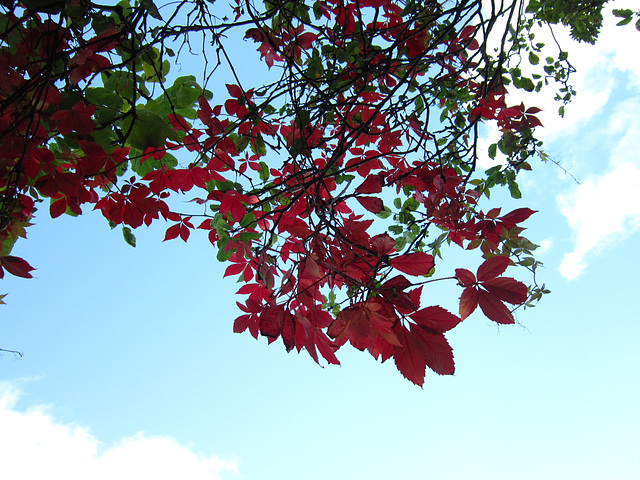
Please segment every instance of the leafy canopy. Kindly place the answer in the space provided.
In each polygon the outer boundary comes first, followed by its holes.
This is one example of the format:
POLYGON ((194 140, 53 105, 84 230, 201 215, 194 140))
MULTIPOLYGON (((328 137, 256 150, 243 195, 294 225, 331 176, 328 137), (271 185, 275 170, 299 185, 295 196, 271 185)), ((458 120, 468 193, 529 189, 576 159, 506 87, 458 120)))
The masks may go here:
MULTIPOLYGON (((225 275, 239 277, 243 298, 233 330, 283 341, 286 350, 305 350, 316 360, 337 364, 336 351, 347 342, 383 361, 393 358, 403 376, 422 386, 427 367, 441 375, 454 373, 453 352, 444 335, 478 308, 495 323, 515 323, 513 308, 533 305, 547 290, 531 277, 528 283, 504 275, 508 268, 534 274, 539 264, 531 254, 537 246, 523 236, 523 223, 535 212, 525 207, 506 212, 491 203, 490 191, 501 184, 519 199, 518 174, 531 169, 531 159, 543 154, 536 133, 538 107, 509 103, 509 91, 553 92, 564 103, 572 97, 567 53, 534 41, 533 28, 542 23, 569 25, 575 38, 592 43, 596 39, 605 1, 438 1, 342 0, 214 3, 205 0, 159 3, 149 0, 101 4, 85 0, 1 0, 0 21, 0 272, 30 278, 33 266, 10 252, 37 213, 48 209, 51 217, 82 214, 87 208, 101 211, 112 227, 121 226, 125 241, 135 247, 134 229, 160 220, 168 223, 164 240, 187 239, 197 231, 208 235, 220 261, 227 264, 225 275), (424 305, 423 293, 435 281, 449 281, 460 293, 458 313, 435 305, 424 305), (255 43, 256 74, 244 79, 234 58, 234 42, 255 43), (478 252, 479 269, 450 268, 442 258, 456 249, 478 252), (482 153, 478 143, 483 125, 498 125, 502 138, 482 153), (197 69, 176 78, 170 69, 178 62, 187 71, 195 50, 200 56, 197 69), (485 172, 475 170, 480 157, 487 154, 501 163, 485 172)), ((634 12, 620 11, 624 20, 634 12)))

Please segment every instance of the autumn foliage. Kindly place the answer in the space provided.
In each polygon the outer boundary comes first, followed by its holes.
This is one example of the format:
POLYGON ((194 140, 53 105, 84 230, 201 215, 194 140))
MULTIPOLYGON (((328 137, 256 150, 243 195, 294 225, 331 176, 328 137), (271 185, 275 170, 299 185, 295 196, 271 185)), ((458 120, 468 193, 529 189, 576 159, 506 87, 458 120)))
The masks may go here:
POLYGON ((499 324, 515 323, 514 309, 537 300, 545 290, 506 275, 507 269, 535 272, 534 244, 522 236, 524 221, 535 212, 525 207, 505 212, 490 204, 490 189, 504 184, 518 198, 517 174, 532 167, 528 161, 541 151, 535 136, 538 108, 509 102, 509 90, 539 90, 548 82, 566 80, 565 58, 558 52, 528 78, 514 59, 544 48, 527 40, 536 13, 523 14, 517 0, 491 12, 482 11, 482 2, 393 2, 389 0, 233 3, 227 7, 205 2, 160 5, 148 0, 133 4, 100 5, 82 0, 5 2, 0 9, 0 272, 30 278, 33 266, 10 252, 37 212, 55 217, 99 210, 112 227, 121 226, 126 241, 135 245, 132 229, 166 221, 165 240, 187 240, 197 233, 207 235, 220 261, 227 264, 225 275, 239 278, 241 299, 232 330, 283 342, 286 350, 306 350, 316 362, 339 363, 336 353, 346 342, 384 361, 392 359, 405 378, 422 386, 427 367, 442 376, 454 373, 453 351, 444 335, 478 309, 499 324), (199 43, 210 46, 203 76, 170 77, 172 57, 199 43), (255 62, 264 62, 264 74, 242 79, 233 67, 231 44, 241 39, 257 48, 255 62), (434 281, 450 282, 457 312, 425 302, 426 291, 434 281), (477 252, 477 268, 456 268, 442 259, 459 249, 477 252), (485 153, 478 143, 483 125, 499 127, 502 138, 485 153), (488 155, 502 162, 486 172, 476 172, 477 160, 488 155), (225 86, 214 81, 222 70, 232 74, 225 86))

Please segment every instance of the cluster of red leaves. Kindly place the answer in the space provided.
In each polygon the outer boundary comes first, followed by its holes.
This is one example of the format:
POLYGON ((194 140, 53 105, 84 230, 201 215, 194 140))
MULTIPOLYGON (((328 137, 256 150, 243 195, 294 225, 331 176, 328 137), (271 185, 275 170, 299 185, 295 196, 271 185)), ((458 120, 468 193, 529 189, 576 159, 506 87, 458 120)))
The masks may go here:
MULTIPOLYGON (((239 275, 244 284, 237 293, 248 296, 237 304, 243 313, 234 321, 234 331, 266 336, 270 343, 281 337, 286 349, 306 350, 317 363, 322 358, 337 365, 336 351, 347 342, 383 361, 393 358, 398 369, 409 380, 422 386, 427 367, 443 376, 454 373, 453 352, 444 335, 479 307, 488 318, 499 323, 514 323, 514 316, 504 302, 517 306, 528 300, 527 286, 514 279, 501 276, 512 261, 499 250, 504 240, 517 238, 532 210, 522 208, 502 216, 497 208, 485 214, 476 210, 479 193, 467 185, 468 177, 462 170, 434 159, 409 162, 399 151, 412 139, 426 140, 415 117, 404 128, 391 128, 388 114, 380 107, 392 94, 390 89, 406 74, 401 65, 389 66, 384 56, 372 55, 366 72, 355 62, 347 62, 337 78, 352 85, 358 94, 351 97, 339 91, 334 118, 303 122, 287 116, 274 119, 255 101, 256 91, 227 84, 228 98, 214 107, 203 96, 198 100, 197 127, 173 113, 169 125, 181 135, 182 142, 150 147, 142 153, 141 162, 161 160, 167 150, 180 148, 199 153, 199 161, 184 168, 159 167, 118 187, 117 168, 129 160, 130 148, 100 144, 93 135, 98 130, 97 107, 84 100, 70 102, 53 84, 41 91, 36 122, 26 122, 20 113, 29 103, 1 111, 0 126, 5 130, 0 151, 0 189, 13 188, 51 199, 50 213, 53 218, 67 212, 80 215, 82 204, 91 204, 112 222, 136 228, 162 218, 171 222, 164 239, 188 240, 193 229, 205 230, 219 249, 219 258, 230 263, 224 275, 239 275), (420 208, 420 225, 433 225, 446 232, 450 241, 466 249, 481 246, 486 259, 475 275, 466 269, 457 269, 455 277, 463 288, 458 316, 438 306, 421 306, 423 285, 437 268, 434 256, 415 247, 397 252, 398 242, 388 234, 371 234, 372 220, 357 212, 360 207, 373 214, 385 212, 383 190, 407 191, 420 208), (191 215, 172 212, 167 201, 172 192, 186 193, 197 188, 207 193, 194 201, 215 211, 198 225, 191 215), (279 137, 299 161, 288 161, 279 169, 264 167, 264 137, 279 137), (270 186, 247 194, 230 179, 268 177, 270 186), (78 148, 60 153, 47 145, 55 135, 71 138, 78 148), (343 190, 335 172, 351 175, 355 189, 343 190), (324 295, 342 290, 345 298, 332 304, 324 295), (242 150, 249 144, 253 150, 251 157, 242 150), (378 85, 380 90, 365 89, 365 85, 378 85)), ((323 16, 337 25, 330 33, 334 46, 346 48, 362 18, 360 8, 377 8, 384 20, 365 25, 367 35, 379 34, 409 60, 427 58, 427 32, 421 22, 405 22, 402 8, 388 0, 368 0, 356 3, 334 0, 319 2, 323 16)), ((34 56, 67 49, 71 32, 49 20, 41 24, 43 31, 26 28, 16 56, 0 55, 0 90, 4 99, 29 82, 34 56)), ((258 49, 268 66, 298 64, 320 37, 302 25, 274 30, 265 27, 248 29, 245 36, 261 44, 258 49)), ((496 121, 505 132, 538 125, 535 109, 506 106, 504 95, 490 95, 480 98, 470 117, 496 121)), ((108 58, 98 52, 111 52, 118 44, 99 35, 69 58, 69 81, 75 85, 111 65, 108 58)), ((443 68, 445 78, 465 83, 460 74, 468 50, 478 49, 474 26, 466 28, 431 54, 443 68)), ((34 202, 17 202, 9 226, 3 229, 0 241, 15 241, 17 226, 31 217, 34 202)), ((23 259, 7 255, 0 257, 0 271, 28 278, 32 269, 23 259)))
POLYGON ((478 268, 476 275, 466 269, 456 269, 456 277, 464 290, 460 300, 460 315, 462 319, 466 318, 479 306, 486 316, 497 323, 508 324, 516 322, 510 310, 503 302, 518 306, 525 302, 528 297, 528 289, 524 284, 512 278, 500 277, 511 263, 509 258, 502 256, 496 256, 488 259, 478 268))
MULTIPOLYGON (((30 279, 33 268, 23 259, 8 255, 17 237, 24 236, 24 228, 34 212, 34 200, 23 193, 32 187, 41 195, 52 199, 50 211, 55 218, 66 211, 80 214, 80 203, 97 200, 97 196, 84 183, 82 174, 73 156, 59 161, 45 145, 50 136, 57 134, 65 135, 75 132, 79 135, 87 135, 94 130, 93 114, 97 108, 82 101, 63 107, 63 95, 53 83, 36 88, 37 79, 48 72, 49 65, 46 59, 59 55, 69 47, 70 32, 51 19, 28 23, 9 12, 0 35, 0 43, 12 44, 13 48, 3 48, 0 54, 0 97, 3 107, 0 112, 0 191, 3 195, 3 210, 0 225, 0 246, 5 255, 0 257, 0 278, 6 272, 30 279)), ((87 56, 86 61, 70 61, 69 69, 76 82, 85 76, 76 72, 90 67, 91 61, 87 56)), ((106 68, 108 59, 101 57, 94 60, 106 68)))
POLYGON ((506 91, 503 87, 494 91, 489 95, 479 100, 477 105, 471 112, 471 117, 479 117, 490 120, 496 120, 499 127, 504 131, 518 131, 527 128, 533 128, 543 125, 535 114, 541 111, 539 108, 535 107, 526 108, 523 104, 508 107, 506 101, 506 91))

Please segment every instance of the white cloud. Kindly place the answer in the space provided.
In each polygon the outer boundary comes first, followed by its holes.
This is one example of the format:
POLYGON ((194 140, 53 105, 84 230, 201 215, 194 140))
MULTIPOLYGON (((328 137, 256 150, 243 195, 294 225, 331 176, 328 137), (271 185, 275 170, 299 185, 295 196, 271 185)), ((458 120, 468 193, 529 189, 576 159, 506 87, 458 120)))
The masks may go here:
POLYGON ((559 196, 560 207, 574 233, 575 239, 575 249, 564 256, 560 269, 562 275, 569 279, 576 279, 587 266, 587 255, 623 240, 640 229, 640 202, 636 199, 640 198, 640 168, 631 163, 620 163, 605 175, 585 181, 571 193, 559 196))
POLYGON ((597 133, 605 142, 608 137, 616 140, 606 163, 609 169, 600 175, 592 175, 570 192, 557 196, 561 211, 565 216, 573 233, 575 243, 573 251, 564 256, 560 269, 562 275, 569 279, 576 279, 587 268, 587 258, 592 252, 596 252, 622 241, 640 229, 640 204, 638 200, 640 193, 640 157, 636 146, 640 133, 640 119, 637 114, 640 108, 640 90, 635 96, 627 99, 612 110, 608 126, 597 133))
MULTIPOLYGON (((571 169, 580 180, 580 184, 557 196, 559 206, 571 229, 574 242, 573 250, 564 256, 560 269, 561 274, 570 280, 580 276, 588 266, 588 257, 622 241, 640 229, 640 204, 636 201, 640 193, 640 160, 636 147, 640 132, 640 120, 637 113, 640 108, 640 63, 629 60, 637 56, 638 34, 633 27, 617 27, 615 18, 610 13, 610 9, 624 7, 620 1, 607 4, 605 15, 605 25, 595 46, 573 43, 567 46, 570 60, 577 70, 571 82, 578 93, 569 106, 563 119, 554 115, 555 108, 550 102, 542 106, 534 102, 544 97, 532 97, 530 103, 546 109, 539 115, 545 126, 541 133, 549 148, 562 148, 566 145, 592 141, 595 134, 604 145, 612 144, 611 148, 598 158, 574 158, 563 156, 560 163, 572 165, 571 169), (608 115, 609 123, 596 125, 588 122, 601 113, 608 115), (619 93, 624 91, 628 98, 613 108, 613 91, 619 93)), ((567 45, 566 31, 559 40, 561 45, 567 45)))
MULTIPOLYGON (((536 130, 536 136, 545 142, 544 149, 562 164, 559 174, 566 168, 580 180, 580 185, 571 184, 563 193, 557 196, 559 206, 571 229, 574 243, 572 251, 565 254, 560 269, 562 275, 569 279, 574 279, 581 275, 587 267, 591 255, 626 239, 640 228, 640 156, 637 149, 637 141, 640 135, 640 62, 635 62, 640 37, 633 26, 619 27, 610 11, 614 8, 626 8, 624 0, 616 0, 607 4, 605 11, 605 24, 596 45, 581 44, 572 40, 567 29, 554 26, 554 35, 563 49, 569 51, 569 59, 576 70, 569 81, 578 93, 566 108, 566 117, 562 118, 556 113, 560 104, 552 99, 555 86, 549 85, 540 93, 529 93, 512 89, 508 103, 540 107, 543 111, 538 114, 545 128, 536 130), (599 148, 600 156, 585 154, 585 144, 599 148), (620 102, 620 93, 627 96, 620 102)), ((494 125, 479 142, 479 152, 486 152, 490 144, 498 140, 500 133, 494 125)), ((536 32, 536 39, 551 48, 555 43, 548 30, 536 32)), ((484 154, 479 160, 479 168, 487 168, 496 164, 484 154)))
POLYGON ((148 478, 163 480, 182 478, 192 480, 221 480, 223 471, 238 473, 238 462, 234 460, 222 460, 215 456, 203 457, 196 454, 170 437, 151 436, 141 433, 129 438, 122 439, 116 446, 104 449, 100 441, 90 434, 89 430, 78 426, 61 424, 48 414, 45 406, 37 406, 21 412, 15 408, 21 393, 16 386, 6 382, 0 382, 0 478, 27 480, 39 480, 45 478, 64 478, 68 480, 138 480, 148 478))
POLYGON ((553 245, 553 240, 552 238, 548 238, 539 242, 539 247, 535 252, 536 257, 540 257, 550 251, 553 245))

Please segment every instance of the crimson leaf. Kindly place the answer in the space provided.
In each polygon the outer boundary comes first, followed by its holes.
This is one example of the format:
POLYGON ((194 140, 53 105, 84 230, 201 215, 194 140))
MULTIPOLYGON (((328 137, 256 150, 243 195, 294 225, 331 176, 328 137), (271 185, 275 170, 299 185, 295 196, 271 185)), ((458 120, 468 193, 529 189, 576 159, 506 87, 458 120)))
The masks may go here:
MULTIPOLYGON (((0 265, 10 273, 15 276, 26 278, 32 278, 32 275, 28 272, 35 270, 34 268, 30 266, 28 262, 21 258, 13 256, 5 256, 0 258, 0 265)), ((0 271, 0 273, 0 279, 2 276, 0 271)))
POLYGON ((434 257, 424 252, 417 252, 403 255, 393 258, 390 262, 391 266, 404 273, 415 276, 428 274, 433 268, 435 264, 434 261, 434 257))
POLYGON ((483 290, 478 290, 478 303, 484 314, 491 320, 503 324, 511 324, 515 323, 514 317, 504 303, 490 293, 483 290))
POLYGON ((362 197, 358 196, 356 198, 361 205, 366 209, 371 212, 375 214, 380 213, 384 208, 383 202, 380 198, 367 196, 362 197))
POLYGON ((509 258, 505 256, 498 255, 487 260, 478 268, 477 275, 478 280, 482 281, 486 281, 494 278, 500 275, 504 272, 511 262, 509 258))
POLYGON ((411 319, 415 321, 419 325, 432 331, 439 333, 443 333, 457 326, 462 320, 461 318, 449 312, 444 308, 437 306, 431 306, 422 309, 410 315, 411 319))
POLYGON ((528 289, 526 285, 512 278, 504 277, 499 277, 483 283, 483 287, 487 289, 491 294, 501 300, 515 305, 519 305, 525 302, 528 296, 528 289))

